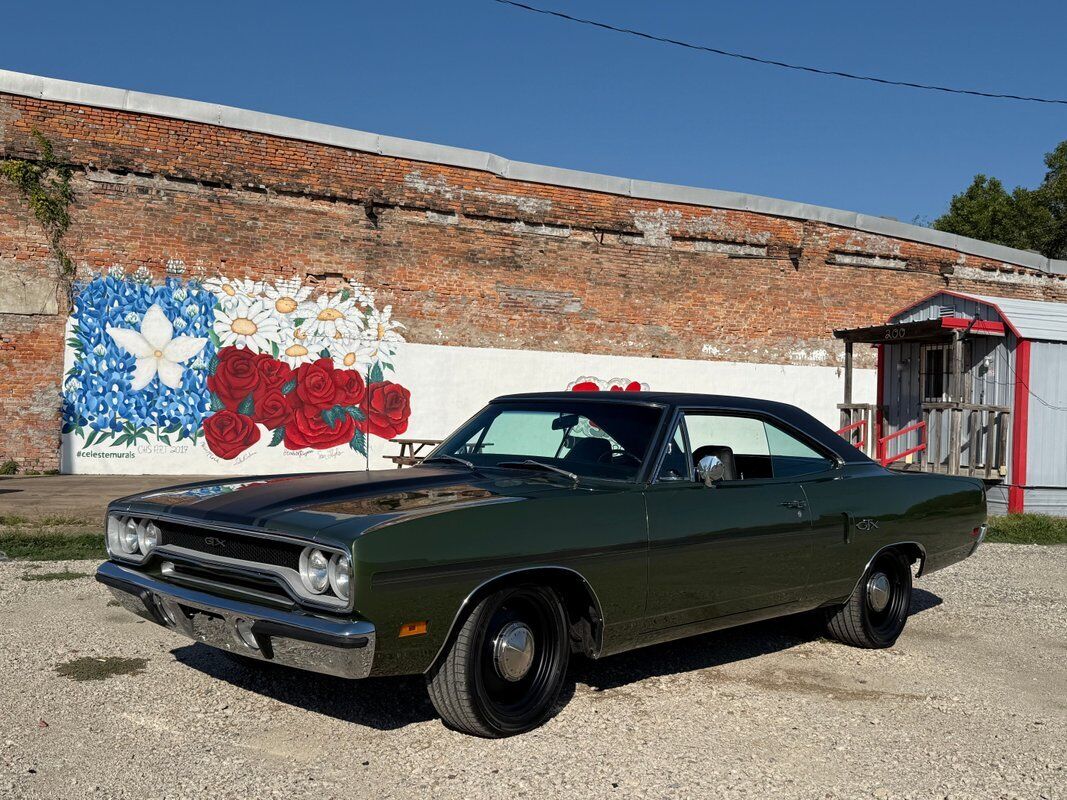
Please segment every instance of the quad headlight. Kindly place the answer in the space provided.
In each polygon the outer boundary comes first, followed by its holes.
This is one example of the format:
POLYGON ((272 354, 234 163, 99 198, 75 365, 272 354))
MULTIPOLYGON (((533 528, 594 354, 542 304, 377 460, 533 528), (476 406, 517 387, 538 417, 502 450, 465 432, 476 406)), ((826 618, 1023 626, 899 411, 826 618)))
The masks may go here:
POLYGON ((351 561, 347 555, 339 553, 328 553, 316 548, 308 547, 303 550, 300 557, 299 568, 301 580, 305 588, 313 594, 324 594, 329 588, 338 599, 347 602, 350 596, 351 570, 351 561))
POLYGON ((107 548, 112 555, 142 558, 146 556, 160 543, 161 531, 159 527, 154 521, 114 515, 109 515, 107 521, 107 548))
POLYGON ((329 559, 322 551, 314 548, 305 548, 301 554, 299 562, 301 580, 307 590, 315 594, 322 594, 329 585, 329 559))
POLYGON ((351 571, 351 561, 347 555, 335 554, 331 558, 329 564, 329 579, 332 590, 340 599, 347 601, 350 595, 351 571))

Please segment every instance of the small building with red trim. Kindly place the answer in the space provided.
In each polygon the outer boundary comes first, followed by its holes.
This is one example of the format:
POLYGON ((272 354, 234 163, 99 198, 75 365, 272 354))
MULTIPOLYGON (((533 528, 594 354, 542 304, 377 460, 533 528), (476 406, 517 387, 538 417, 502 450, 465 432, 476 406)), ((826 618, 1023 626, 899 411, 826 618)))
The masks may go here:
POLYGON ((834 331, 846 344, 846 375, 841 434, 886 466, 901 470, 970 475, 987 481, 991 513, 1030 511, 1067 516, 1067 303, 985 296, 945 290, 932 294, 891 315, 884 325, 834 331), (873 404, 852 402, 850 377, 853 347, 865 343, 877 348, 877 401, 873 404))

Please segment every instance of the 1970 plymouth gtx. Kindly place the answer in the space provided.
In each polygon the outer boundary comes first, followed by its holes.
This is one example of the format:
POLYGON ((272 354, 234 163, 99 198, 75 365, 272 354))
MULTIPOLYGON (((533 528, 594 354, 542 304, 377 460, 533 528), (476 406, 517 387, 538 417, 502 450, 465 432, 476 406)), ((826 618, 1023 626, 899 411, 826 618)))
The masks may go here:
POLYGON ((901 633, 908 614, 913 572, 920 576, 970 556, 985 536, 984 485, 971 478, 887 472, 799 408, 738 397, 637 392, 526 394, 497 398, 452 434, 421 465, 403 470, 272 476, 191 484, 121 499, 108 507, 106 539, 110 558, 96 574, 125 606, 143 617, 251 662, 271 662, 349 678, 423 673, 433 702, 447 725, 472 734, 497 738, 530 730, 551 714, 573 652, 593 658, 729 626, 809 610, 824 614, 829 636, 858 647, 889 647, 901 633))

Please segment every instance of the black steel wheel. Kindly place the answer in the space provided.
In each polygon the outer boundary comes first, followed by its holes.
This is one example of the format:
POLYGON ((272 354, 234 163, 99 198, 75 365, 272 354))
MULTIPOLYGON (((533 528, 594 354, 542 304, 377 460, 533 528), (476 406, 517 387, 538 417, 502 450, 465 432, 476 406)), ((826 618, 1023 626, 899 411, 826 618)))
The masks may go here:
POLYGON ((894 644, 906 624, 911 599, 912 577, 910 561, 899 551, 889 550, 877 555, 865 572, 849 600, 843 605, 830 611, 827 618, 827 632, 833 638, 854 646, 868 648, 887 648, 894 644))
POLYGON ((522 585, 501 590, 483 599, 466 618, 449 650, 427 675, 429 694, 435 707, 449 727, 472 734, 492 738, 514 735, 536 728, 548 718, 562 687, 569 656, 569 645, 564 611, 554 591, 544 586, 522 585))

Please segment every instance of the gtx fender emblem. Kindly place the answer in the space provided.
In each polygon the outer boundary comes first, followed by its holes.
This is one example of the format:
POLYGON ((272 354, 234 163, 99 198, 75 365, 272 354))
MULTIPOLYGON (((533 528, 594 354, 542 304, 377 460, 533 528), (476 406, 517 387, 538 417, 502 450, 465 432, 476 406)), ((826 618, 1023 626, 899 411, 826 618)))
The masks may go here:
POLYGON ((878 522, 874 519, 866 518, 860 520, 856 525, 857 529, 863 531, 870 531, 878 528, 878 522))
POLYGON ((215 537, 205 537, 204 542, 206 546, 217 548, 221 548, 225 546, 225 541, 219 538, 215 537))

